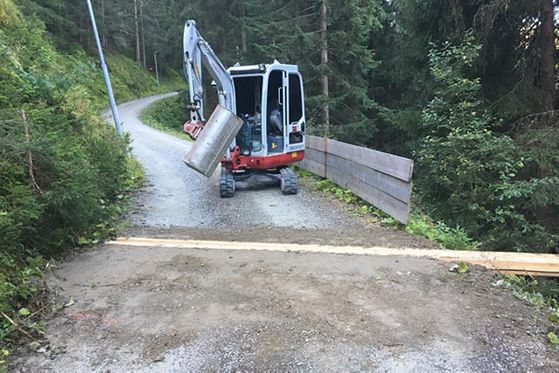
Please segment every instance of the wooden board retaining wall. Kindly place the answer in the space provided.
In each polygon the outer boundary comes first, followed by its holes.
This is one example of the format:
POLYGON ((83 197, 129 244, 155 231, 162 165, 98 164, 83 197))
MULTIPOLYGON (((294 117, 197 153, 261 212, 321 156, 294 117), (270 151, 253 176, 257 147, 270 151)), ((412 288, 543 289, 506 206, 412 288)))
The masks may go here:
POLYGON ((403 223, 407 223, 409 215, 411 200, 413 165, 413 160, 391 154, 349 144, 334 140, 307 135, 306 140, 305 159, 299 163, 300 167, 316 175, 327 178, 341 186, 347 188, 360 197, 403 223))

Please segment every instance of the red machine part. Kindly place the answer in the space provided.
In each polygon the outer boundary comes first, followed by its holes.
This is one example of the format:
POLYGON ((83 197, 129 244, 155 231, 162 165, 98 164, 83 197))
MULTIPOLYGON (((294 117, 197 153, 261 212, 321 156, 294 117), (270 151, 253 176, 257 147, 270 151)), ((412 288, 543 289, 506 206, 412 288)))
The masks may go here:
POLYGON ((229 171, 240 170, 249 170, 247 169, 264 170, 271 169, 302 161, 304 157, 304 151, 298 151, 286 153, 282 153, 265 156, 249 156, 240 154, 240 147, 236 146, 233 152, 231 152, 231 158, 228 162, 225 157, 221 162, 229 171))
POLYGON ((184 124, 183 129, 185 133, 189 135, 192 140, 196 140, 199 134, 207 123, 200 121, 189 121, 184 124))
MULTIPOLYGON (((265 156, 253 156, 241 155, 239 146, 236 146, 231 154, 231 158, 229 161, 224 157, 221 162, 229 171, 240 170, 246 170, 250 169, 263 170, 271 169, 287 165, 293 163, 301 161, 304 159, 304 151, 298 151, 286 153, 282 153, 265 156)), ((190 136, 192 140, 196 140, 206 123, 201 121, 188 121, 183 126, 184 132, 190 136)))

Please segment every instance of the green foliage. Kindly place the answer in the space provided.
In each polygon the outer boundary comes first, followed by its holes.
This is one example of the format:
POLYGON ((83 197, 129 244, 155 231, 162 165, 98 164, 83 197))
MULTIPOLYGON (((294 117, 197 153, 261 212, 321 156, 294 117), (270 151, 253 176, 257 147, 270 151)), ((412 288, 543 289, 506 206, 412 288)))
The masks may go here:
POLYGON ((323 179, 316 182, 318 190, 329 193, 333 194, 336 198, 346 203, 350 204, 354 203, 358 201, 358 197, 354 194, 348 189, 343 188, 330 181, 326 179, 323 179))
POLYGON ((21 15, 19 10, 11 0, 0 0, 0 25, 10 24, 11 23, 16 22, 21 15))
POLYGON ((410 217, 408 223, 404 228, 406 232, 422 236, 430 240, 438 243, 444 248, 452 250, 475 250, 478 248, 479 244, 470 238, 464 229, 458 226, 454 228, 447 226, 444 222, 440 221, 435 224, 426 216, 413 213, 410 217))
POLYGON ((4 349, 0 349, 0 372, 4 372, 3 367, 5 366, 6 360, 10 354, 10 351, 7 349, 2 348, 4 349))
MULTIPOLYGON (((43 23, 34 17, 21 17, 18 13, 0 28, 0 85, 2 89, 0 93, 0 310, 18 322, 21 327, 33 333, 42 333, 42 325, 35 312, 43 287, 38 283, 44 263, 41 258, 57 255, 65 248, 98 240, 114 233, 114 225, 121 212, 120 201, 143 180, 141 170, 129 151, 129 139, 116 137, 113 129, 98 115, 99 109, 107 106, 103 80, 94 60, 78 49, 63 55, 51 43, 43 23)), ((109 58, 116 95, 122 100, 158 91, 152 76, 125 57, 114 55, 109 58)), ((0 342, 2 346, 13 337, 16 328, 4 317, 0 317, 0 342)))
POLYGON ((459 274, 463 274, 468 272, 469 268, 468 264, 464 262, 459 262, 458 265, 457 271, 459 274))
MULTIPOLYGON (((20 258, 15 254, 3 251, 0 255, 0 267, 2 270, 0 273, 0 311, 7 313, 17 309, 23 309, 22 304, 40 291, 38 287, 32 283, 33 277, 41 277, 41 259, 29 257, 25 258, 20 258), (14 298, 18 303, 13 304, 14 298)), ((2 318, 1 321, 2 328, 0 331, 0 341, 5 337, 7 329, 12 327, 6 319, 2 318)))
POLYGON ((547 335, 549 342, 553 344, 554 345, 559 346, 559 337, 553 332, 549 332, 547 335))
POLYGON ((557 311, 559 304, 559 285, 557 281, 553 279, 543 278, 536 278, 528 276, 520 276, 509 274, 505 275, 500 275, 497 284, 501 284, 512 290, 514 295, 518 298, 529 302, 536 305, 545 305, 556 311, 549 315, 550 321, 559 320, 559 316, 557 315, 557 311))
POLYGON ((547 315, 549 321, 555 324, 559 324, 559 309, 558 309, 554 312, 547 315))
POLYGON ((476 250, 480 244, 472 240, 462 227, 453 228, 449 227, 443 222, 433 223, 427 216, 417 213, 412 213, 406 225, 400 223, 384 213, 372 205, 364 201, 347 189, 341 187, 331 181, 314 176, 308 172, 303 170, 299 170, 298 175, 301 179, 310 180, 317 189, 331 195, 349 205, 353 207, 354 212, 360 215, 371 216, 385 225, 391 225, 403 230, 411 234, 422 236, 441 245, 443 248, 451 250, 476 250))
MULTIPOLYGON (((422 121, 427 135, 422 139, 417 154, 420 175, 419 186, 422 192, 422 201, 431 206, 433 216, 463 227, 475 238, 482 241, 486 247, 499 250, 515 249, 521 251, 532 250, 547 251, 554 243, 555 237, 545 233, 544 228, 532 222, 523 202, 534 196, 536 190, 541 191, 543 180, 519 180, 519 176, 527 160, 520 152, 511 138, 496 131, 500 124, 499 120, 485 108, 480 96, 480 84, 478 79, 467 78, 467 74, 477 57, 480 48, 471 38, 467 38, 459 45, 446 44, 440 49, 433 49, 430 54, 431 73, 438 84, 435 97, 423 111, 422 121)), ((553 185, 557 185, 554 181, 548 180, 553 185)))
POLYGON ((182 91, 179 95, 160 100, 148 107, 142 114, 142 118, 143 122, 153 127, 170 133, 184 139, 190 139, 183 131, 183 126, 186 121, 189 120, 186 100, 186 92, 182 91))
POLYGON ((159 93, 165 93, 175 91, 179 91, 184 90, 185 86, 185 80, 184 76, 180 74, 178 70, 167 70, 165 75, 160 78, 160 86, 158 90, 159 93))
POLYGON ((449 269, 452 273, 453 272, 460 274, 464 274, 469 272, 469 265, 465 262, 462 261, 457 264, 453 264, 449 269))
POLYGON ((114 77, 111 81, 115 92, 115 98, 119 101, 124 101, 154 93, 156 90, 156 84, 155 75, 146 73, 146 70, 123 55, 115 54, 107 56, 107 64, 109 71, 114 77))
MULTIPOLYGON (((21 321, 20 326, 32 329, 38 325, 39 320, 31 319, 31 312, 27 307, 35 307, 34 299, 38 297, 43 293, 44 289, 37 281, 42 275, 43 260, 39 257, 25 256, 18 252, 7 252, 3 247, 0 251, 0 311, 5 314, 10 315, 9 318, 21 321)), ((17 331, 14 325, 2 315, 0 315, 0 372, 9 354, 9 349, 5 347, 11 336, 17 331)))
MULTIPOLYGON (((554 324, 559 324, 559 284, 556 279, 546 278, 536 278, 529 276, 521 276, 508 274, 506 275, 497 275, 498 280, 495 283, 496 286, 502 286, 511 290, 515 297, 538 306, 544 306, 548 312, 547 317, 550 322, 554 324)), ((555 331, 548 332, 547 337, 549 342, 555 345, 559 345, 559 340, 555 331)))

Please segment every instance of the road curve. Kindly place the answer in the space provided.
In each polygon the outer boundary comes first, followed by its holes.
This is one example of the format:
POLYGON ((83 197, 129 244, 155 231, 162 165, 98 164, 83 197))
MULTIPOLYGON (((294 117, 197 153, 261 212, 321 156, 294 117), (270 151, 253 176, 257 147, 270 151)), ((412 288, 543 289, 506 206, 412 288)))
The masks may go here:
POLYGON ((258 225, 300 228, 330 228, 355 223, 331 213, 330 208, 319 201, 319 197, 304 190, 293 196, 284 196, 277 186, 264 187, 252 184, 239 188, 233 199, 220 199, 218 187, 218 171, 209 179, 188 168, 183 162, 184 155, 191 145, 189 142, 159 131, 142 124, 139 116, 144 109, 155 101, 174 94, 167 94, 137 100, 119 105, 120 115, 124 123, 124 130, 130 132, 133 140, 132 146, 134 155, 139 159, 145 170, 148 182, 147 192, 142 198, 143 210, 150 214, 139 214, 133 219, 135 224, 156 227, 242 227, 258 225))

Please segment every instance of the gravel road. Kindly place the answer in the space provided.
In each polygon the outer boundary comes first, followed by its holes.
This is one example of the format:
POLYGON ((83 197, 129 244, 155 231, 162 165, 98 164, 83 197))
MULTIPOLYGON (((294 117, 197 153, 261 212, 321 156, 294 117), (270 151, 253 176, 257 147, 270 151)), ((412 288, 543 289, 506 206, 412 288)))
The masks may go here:
MULTIPOLYGON (((106 244, 77 251, 46 278, 58 302, 71 304, 46 322, 47 342, 36 352, 25 346, 9 360, 12 371, 100 372, 289 371, 305 372, 348 371, 412 372, 493 372, 530 371, 553 372, 559 370, 558 351, 545 341, 550 325, 541 309, 516 299, 510 292, 497 285, 493 274, 478 267, 463 275, 448 272, 448 266, 432 260, 401 257, 373 257, 342 255, 113 246, 106 244)), ((133 138, 133 151, 145 168, 149 184, 135 199, 125 235, 246 241, 310 243, 377 245, 392 247, 432 247, 432 243, 351 214, 343 205, 305 186, 297 196, 283 196, 277 187, 248 184, 232 199, 219 199, 216 175, 209 180, 188 169, 181 161, 190 143, 142 125, 137 116, 147 105, 164 96, 157 96, 120 105, 120 114, 133 138)))
POLYGON ((144 167, 149 181, 148 191, 143 197, 144 209, 150 213, 138 215, 134 222, 139 225, 154 227, 217 227, 226 228, 259 225, 268 225, 280 227, 306 227, 315 228, 332 227, 338 224, 340 219, 325 211, 325 207, 320 204, 315 196, 305 191, 290 198, 285 198, 275 184, 261 188, 265 182, 243 184, 234 199, 220 199, 218 185, 219 170, 209 179, 186 167, 182 160, 191 143, 148 127, 141 123, 138 116, 144 108, 159 97, 151 97, 120 105, 121 117, 125 124, 125 129, 131 133, 133 138, 133 151, 144 167))

